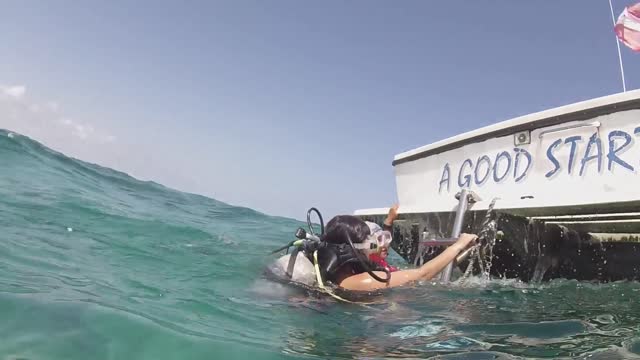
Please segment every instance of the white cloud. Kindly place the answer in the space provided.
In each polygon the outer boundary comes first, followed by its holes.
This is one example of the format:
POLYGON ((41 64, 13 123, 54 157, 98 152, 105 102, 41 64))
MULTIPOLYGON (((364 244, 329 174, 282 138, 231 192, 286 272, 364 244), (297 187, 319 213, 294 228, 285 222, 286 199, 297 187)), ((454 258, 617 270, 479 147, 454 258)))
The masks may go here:
POLYGON ((50 101, 46 103, 46 105, 51 111, 56 112, 59 110, 59 104, 57 102, 53 101, 50 101))
MULTIPOLYGON (((95 130, 93 126, 85 123, 79 123, 69 118, 64 117, 58 119, 58 123, 66 127, 70 128, 71 134, 83 140, 90 138, 94 133, 95 135, 95 130)), ((108 134, 99 134, 95 139, 102 143, 107 142, 111 142, 115 141, 115 136, 108 134)))
POLYGON ((68 126, 73 124, 73 121, 71 119, 67 118, 61 118, 58 120, 61 124, 66 125, 68 126))
POLYGON ((94 131, 93 127, 89 125, 78 124, 74 124, 74 128, 73 134, 83 140, 87 139, 94 131))
POLYGON ((0 86, 0 91, 4 96, 9 97, 16 99, 20 99, 24 97, 24 96, 27 91, 27 87, 23 85, 16 85, 12 86, 0 86))
POLYGON ((23 134, 54 148, 62 150, 80 145, 72 142, 79 142, 87 145, 94 144, 104 144, 114 142, 116 137, 106 132, 98 129, 93 125, 84 121, 77 121, 63 115, 59 103, 54 101, 38 102, 33 100, 26 96, 26 85, 16 85, 10 86, 0 85, 0 127, 23 134))
POLYGON ((4 97, 8 97, 16 99, 20 99, 24 97, 26 92, 26 87, 23 85, 15 85, 13 86, 0 86, 0 92, 4 97))

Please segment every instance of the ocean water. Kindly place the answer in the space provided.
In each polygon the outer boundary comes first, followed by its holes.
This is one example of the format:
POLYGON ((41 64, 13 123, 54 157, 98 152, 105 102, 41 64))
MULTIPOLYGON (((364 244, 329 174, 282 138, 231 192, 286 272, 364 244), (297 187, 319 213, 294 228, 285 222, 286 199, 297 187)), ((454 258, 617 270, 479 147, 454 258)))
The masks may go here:
MULTIPOLYGON (((293 239, 294 229, 304 224, 290 219, 268 216, 249 209, 231 206, 205 197, 178 192, 152 182, 139 181, 123 173, 71 159, 22 136, 0 130, 0 229, 0 359, 283 359, 294 358, 389 359, 406 358, 481 359, 564 358, 615 359, 640 358, 640 284, 633 282, 598 284, 562 280, 539 284, 525 284, 512 280, 496 279, 489 281, 473 279, 464 285, 457 283, 445 286, 427 282, 390 292, 382 303, 367 306, 335 302, 332 298, 311 296, 301 291, 266 280, 261 273, 266 265, 276 258, 267 253, 293 239)), ((402 267, 408 267, 397 256, 391 260, 402 267)))

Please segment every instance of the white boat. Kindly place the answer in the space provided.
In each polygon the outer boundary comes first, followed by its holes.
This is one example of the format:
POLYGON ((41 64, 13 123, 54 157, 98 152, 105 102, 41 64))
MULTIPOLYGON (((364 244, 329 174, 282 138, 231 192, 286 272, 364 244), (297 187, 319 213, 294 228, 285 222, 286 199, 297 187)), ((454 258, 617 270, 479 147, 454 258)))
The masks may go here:
MULTIPOLYGON (((426 260, 420 250, 420 242, 449 237, 459 202, 455 195, 465 187, 477 196, 469 204, 462 231, 476 232, 492 202, 494 211, 499 214, 498 227, 506 233, 508 239, 498 251, 494 263, 496 275, 529 279, 555 276, 608 280, 635 278, 640 265, 640 256, 621 259, 618 250, 628 252, 638 244, 627 240, 637 239, 640 232, 640 89, 585 101, 523 116, 465 133, 396 155, 393 161, 400 212, 394 232, 400 239, 393 244, 394 249, 408 261, 416 263, 426 260), (574 258, 575 251, 579 257, 591 256, 595 259, 574 258), (562 265, 568 261, 574 263, 563 270, 562 265), (609 259, 616 253, 619 259, 609 259), (501 254, 513 259, 500 258, 501 254)), ((389 208, 358 209, 354 215, 381 222, 389 208)))

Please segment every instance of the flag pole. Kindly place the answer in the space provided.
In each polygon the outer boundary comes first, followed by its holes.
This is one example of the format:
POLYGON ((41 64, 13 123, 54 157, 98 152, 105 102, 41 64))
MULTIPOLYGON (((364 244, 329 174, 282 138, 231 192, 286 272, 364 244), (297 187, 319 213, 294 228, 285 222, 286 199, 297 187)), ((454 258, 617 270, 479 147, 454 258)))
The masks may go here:
MULTIPOLYGON (((626 92, 626 87, 624 73, 623 65, 620 47, 620 41, 619 41, 616 36, 616 42, 618 53, 620 68, 621 75, 623 88, 623 92, 626 92)), ((614 14, 611 0, 609 0, 609 4, 611 12, 612 21, 615 28, 616 22, 614 14)))

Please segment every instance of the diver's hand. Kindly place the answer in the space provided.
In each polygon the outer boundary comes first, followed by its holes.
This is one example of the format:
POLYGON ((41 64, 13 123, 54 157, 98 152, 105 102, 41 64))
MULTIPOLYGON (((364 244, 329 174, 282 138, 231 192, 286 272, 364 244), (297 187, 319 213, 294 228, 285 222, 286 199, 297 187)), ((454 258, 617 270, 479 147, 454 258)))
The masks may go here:
POLYGON ((393 223, 398 216, 398 210, 399 206, 398 204, 394 204, 389 210, 387 217, 384 222, 385 224, 390 226, 394 224, 393 223))
POLYGON ((454 245, 458 247, 460 251, 464 250, 475 243, 478 238, 478 236, 474 234, 472 234, 462 233, 454 245))

